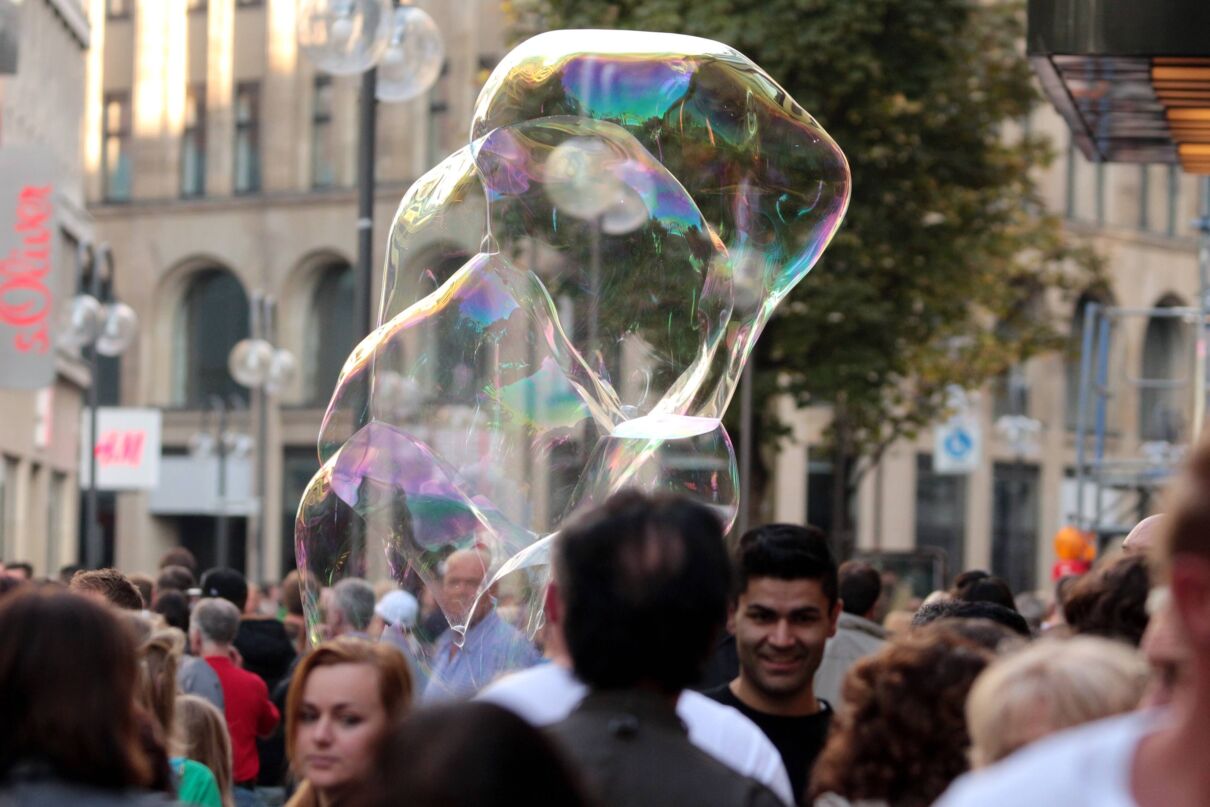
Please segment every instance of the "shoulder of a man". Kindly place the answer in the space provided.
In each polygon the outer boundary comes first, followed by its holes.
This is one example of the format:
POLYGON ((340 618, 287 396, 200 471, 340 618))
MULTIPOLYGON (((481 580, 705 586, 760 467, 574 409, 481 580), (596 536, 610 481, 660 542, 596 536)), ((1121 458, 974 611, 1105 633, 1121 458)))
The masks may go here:
POLYGON ((474 699, 493 703, 508 709, 533 725, 540 726, 550 725, 567 717, 587 692, 587 688, 577 680, 572 672, 554 663, 545 663, 505 675, 491 683, 477 694, 474 699))
POLYGON ((780 753, 772 742, 756 724, 737 709, 719 702, 701 693, 688 690, 683 692, 677 706, 677 714, 686 725, 692 742, 738 772, 759 781, 785 800, 794 801, 792 788, 780 753))
POLYGON ((1103 788, 1118 770, 1117 765, 1129 766, 1134 746, 1149 730, 1155 714, 1134 712, 1094 722, 1044 738, 991 767, 964 775, 955 782, 937 803, 936 807, 1012 807, 1028 804, 1032 807, 1099 807, 1098 792, 1090 784, 1103 788), (1106 764, 1114 768, 1107 776, 1098 775, 1097 770, 1106 764), (1116 759, 1116 752, 1124 753, 1125 759, 1116 759))

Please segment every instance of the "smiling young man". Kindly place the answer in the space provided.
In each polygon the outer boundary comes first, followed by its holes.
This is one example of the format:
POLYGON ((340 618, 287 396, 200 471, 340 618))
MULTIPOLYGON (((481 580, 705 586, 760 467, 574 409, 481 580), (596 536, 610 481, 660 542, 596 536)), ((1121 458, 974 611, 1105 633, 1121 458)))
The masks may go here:
POLYGON ((812 764, 825 743, 832 714, 830 705, 816 697, 813 684, 828 638, 835 634, 841 607, 838 597, 837 565, 822 532, 818 528, 775 523, 751 530, 741 537, 734 560, 736 584, 728 627, 734 633, 741 671, 734 681, 706 693, 720 702, 735 707, 759 726, 781 753, 794 793, 803 800, 812 764))

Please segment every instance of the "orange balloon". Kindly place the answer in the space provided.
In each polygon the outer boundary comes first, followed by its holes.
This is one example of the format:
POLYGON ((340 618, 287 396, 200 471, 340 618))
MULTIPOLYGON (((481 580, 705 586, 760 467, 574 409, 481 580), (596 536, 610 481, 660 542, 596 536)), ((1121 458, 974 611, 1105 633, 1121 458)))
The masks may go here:
POLYGON ((1096 551, 1095 542, 1091 533, 1067 524, 1054 535, 1054 547, 1056 556, 1060 560, 1077 560, 1090 562, 1095 559, 1096 551))

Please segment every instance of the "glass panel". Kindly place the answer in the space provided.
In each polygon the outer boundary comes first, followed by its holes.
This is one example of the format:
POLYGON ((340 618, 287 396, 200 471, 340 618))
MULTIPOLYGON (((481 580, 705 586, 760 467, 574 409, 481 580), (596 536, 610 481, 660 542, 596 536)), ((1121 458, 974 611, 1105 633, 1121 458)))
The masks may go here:
POLYGON ((248 300, 241 283, 229 272, 221 270, 209 270, 198 275, 186 294, 183 315, 184 339, 178 340, 178 346, 184 349, 184 355, 177 355, 175 360, 185 367, 184 378, 185 394, 182 403, 191 406, 203 406, 212 395, 248 401, 248 390, 235 382, 227 370, 228 355, 236 343, 249 335, 248 300))
POLYGON ((335 170, 337 153, 332 122, 332 84, 331 77, 322 75, 315 78, 314 91, 314 103, 312 123, 312 183, 314 187, 329 187, 335 185, 335 170))
POLYGON ((916 546, 921 547, 931 547, 943 551, 946 556, 947 573, 950 578, 964 567, 964 552, 966 521, 967 476, 958 474, 938 474, 933 471, 931 454, 920 454, 917 459, 916 508, 916 546))
POLYGON ((343 364, 356 343, 355 324, 350 314, 354 306, 354 272, 348 263, 339 263, 325 268, 313 292, 311 311, 311 327, 308 331, 310 341, 308 353, 312 358, 312 376, 309 386, 310 402, 325 406, 331 396, 343 364))
POLYGON ((259 94, 258 85, 254 83, 242 83, 237 86, 235 104, 236 119, 235 146, 235 192, 246 193, 258 191, 260 187, 259 144, 259 94))
POLYGON ((1039 472, 1036 466, 1017 463, 996 463, 993 472, 992 573, 1004 579, 1015 594, 1035 589, 1036 573, 1039 512, 1039 472))

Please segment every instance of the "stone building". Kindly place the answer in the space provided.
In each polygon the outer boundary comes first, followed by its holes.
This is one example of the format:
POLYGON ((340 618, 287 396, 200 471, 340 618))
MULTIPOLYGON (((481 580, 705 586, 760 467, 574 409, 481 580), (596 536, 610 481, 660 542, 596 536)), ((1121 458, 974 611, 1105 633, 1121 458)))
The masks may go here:
MULTIPOLYGON (((1060 527, 1073 523, 1078 511, 1075 474, 1079 373, 1078 358, 1086 304, 1093 302, 1141 310, 1120 320, 1111 340, 1106 438, 1110 453, 1142 460, 1151 446, 1187 441, 1193 412, 1191 379, 1195 333, 1192 321, 1146 315, 1145 309, 1198 305, 1198 235, 1191 224, 1201 213, 1202 178, 1181 172, 1179 165, 1090 164, 1070 142, 1069 130, 1050 105, 1041 104, 1028 122, 1033 131, 1050 136, 1058 158, 1039 180, 1048 208, 1063 217, 1070 236, 1088 241, 1105 258, 1108 289, 1090 289, 1073 301, 1049 300, 1048 314, 1070 333, 1070 351, 1033 358, 993 386, 972 395, 973 414, 982 436, 982 451, 976 469, 967 474, 943 474, 933 470, 934 432, 891 446, 880 466, 863 479, 854 506, 859 550, 909 553, 922 548, 943 550, 950 575, 966 568, 984 568, 1007 578, 1017 590, 1049 588, 1053 555, 1052 538, 1060 527), (1002 415, 1024 415, 1041 427, 1031 444, 1017 447, 995 425, 1002 415), (1138 380, 1172 382, 1171 390, 1143 389, 1138 380)), ((767 514, 780 520, 830 523, 831 466, 819 443, 829 416, 823 407, 782 413, 794 426, 795 440, 776 458, 774 496, 767 514)), ((1106 509, 1124 527, 1159 504, 1154 498, 1125 495, 1106 499, 1106 509)), ((1086 496, 1085 513, 1093 506, 1086 496)))
MULTIPOLYGON (((317 468, 315 438, 338 372, 354 343, 352 263, 356 249, 357 78, 321 75, 298 49, 295 0, 93 0, 95 84, 88 99, 88 152, 101 155, 89 177, 88 198, 100 232, 112 244, 118 267, 118 295, 141 316, 141 338, 122 358, 120 384, 122 405, 159 407, 164 411, 162 481, 157 491, 117 494, 113 558, 122 569, 150 569, 163 549, 180 542, 197 553, 203 565, 215 562, 219 514, 225 514, 233 562, 259 578, 272 579, 293 563, 293 518, 303 487, 317 468), (237 341, 249 335, 251 298, 259 293, 276 300, 276 344, 291 351, 303 370, 290 387, 267 402, 264 434, 260 433, 257 395, 236 384, 228 372, 228 354, 237 341), (233 439, 225 460, 226 494, 219 496, 218 459, 189 449, 215 430, 220 403, 233 439), (260 438, 267 449, 262 513, 252 448, 260 438), (259 568, 255 536, 264 531, 263 567, 259 568)), ((465 143, 471 108, 486 71, 502 55, 502 21, 496 3, 419 3, 433 15, 445 39, 446 65, 434 89, 414 101, 378 105, 373 265, 382 267, 390 222, 405 188, 438 160, 465 143)))
MULTIPOLYGON (((5 0, 2 21, 16 23, 17 58, 14 73, 0 73, 0 148, 42 143, 53 155, 56 179, 58 287, 51 290, 55 300, 69 299, 79 281, 75 264, 76 244, 95 240, 94 224, 85 204, 86 156, 82 148, 89 61, 95 56, 90 25, 82 0, 26 0, 14 4, 5 0)), ((88 368, 77 353, 57 348, 54 385, 35 391, 0 389, 0 554, 0 560, 32 562, 37 575, 55 575, 61 566, 77 558, 79 432, 84 394, 91 382, 88 368)))

